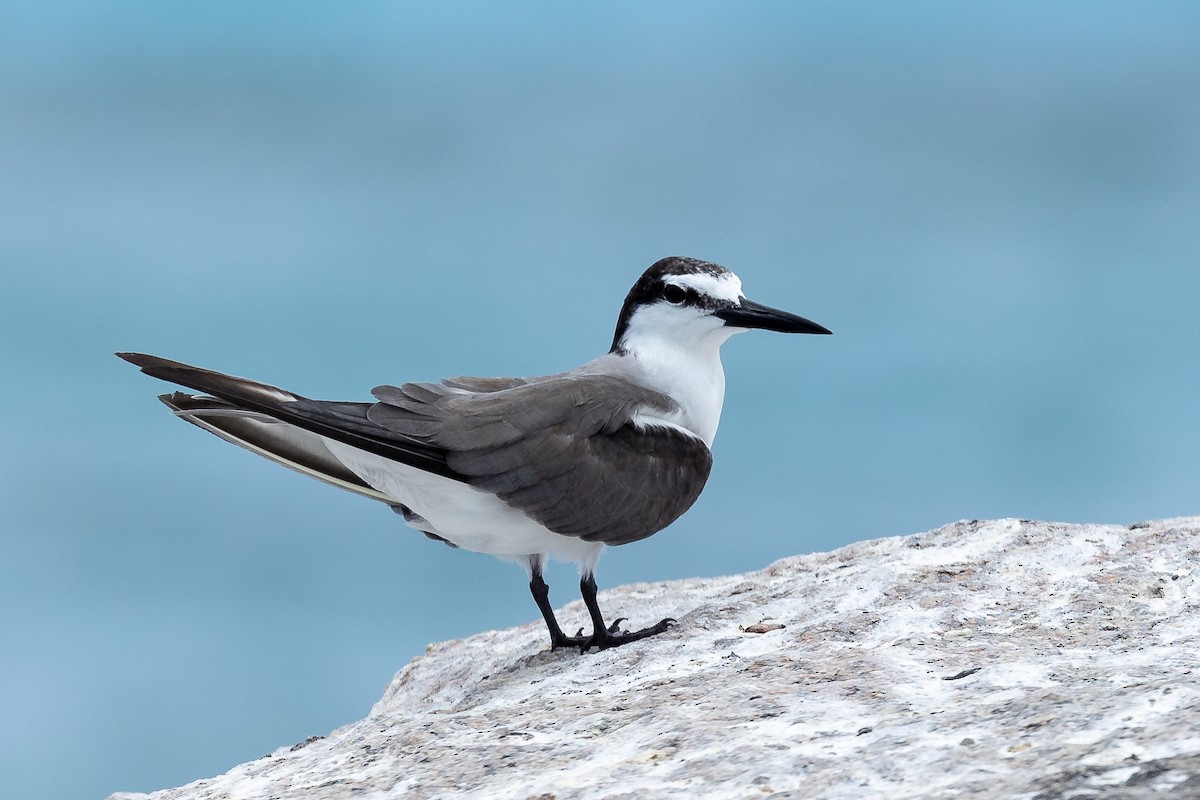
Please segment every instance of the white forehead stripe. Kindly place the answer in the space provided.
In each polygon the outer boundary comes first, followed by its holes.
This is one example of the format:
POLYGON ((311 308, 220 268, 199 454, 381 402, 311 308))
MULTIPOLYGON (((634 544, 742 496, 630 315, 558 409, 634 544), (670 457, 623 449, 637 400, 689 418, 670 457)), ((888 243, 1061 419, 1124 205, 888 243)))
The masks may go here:
POLYGON ((708 273, 693 273, 678 275, 669 275, 664 277, 663 282, 694 290, 702 295, 706 295, 717 299, 738 302, 742 296, 742 285, 740 280, 734 273, 726 271, 718 277, 708 273))

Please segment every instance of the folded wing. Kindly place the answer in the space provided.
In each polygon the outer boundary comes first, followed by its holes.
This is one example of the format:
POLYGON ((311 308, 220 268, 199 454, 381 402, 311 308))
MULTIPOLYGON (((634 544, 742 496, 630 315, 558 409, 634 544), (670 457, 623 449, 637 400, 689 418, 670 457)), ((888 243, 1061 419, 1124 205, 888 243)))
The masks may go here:
POLYGON ((672 411, 673 403, 668 397, 610 374, 569 374, 530 379, 456 377, 440 383, 413 383, 375 388, 376 403, 315 401, 272 386, 147 355, 118 353, 150 375, 214 395, 204 398, 177 392, 160 398, 181 417, 253 452, 336 486, 388 503, 392 500, 366 483, 323 446, 323 437, 492 493, 555 533, 616 545, 647 537, 674 521, 695 502, 711 469, 711 453, 700 439, 671 426, 636 427, 632 421, 641 410, 672 411))
POLYGON ((367 410, 368 419, 397 434, 443 449, 447 466, 477 488, 493 493, 555 533, 611 544, 627 543, 651 535, 677 519, 698 498, 711 468, 711 453, 701 439, 671 426, 634 427, 634 414, 650 409, 663 413, 673 410, 673 402, 662 394, 608 374, 568 374, 539 379, 493 392, 469 392, 449 384, 411 384, 377 387, 373 392, 380 401, 367 410))

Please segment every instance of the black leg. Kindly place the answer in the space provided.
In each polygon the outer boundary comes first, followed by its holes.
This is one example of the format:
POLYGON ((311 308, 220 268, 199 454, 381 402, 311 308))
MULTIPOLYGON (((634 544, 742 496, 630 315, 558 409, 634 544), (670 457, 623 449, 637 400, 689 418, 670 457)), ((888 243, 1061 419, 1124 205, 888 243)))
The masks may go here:
POLYGON ((669 618, 663 620, 653 626, 632 632, 620 632, 619 625, 624 618, 618 618, 611 626, 606 626, 597 599, 597 586, 593 574, 589 573, 581 578, 580 587, 582 596, 593 623, 593 635, 580 645, 583 652, 592 647, 604 649, 643 639, 664 632, 677 622, 669 618))
POLYGON ((531 572, 530 591, 546 623, 551 638, 552 650, 564 647, 582 647, 590 641, 588 637, 581 636, 572 637, 566 636, 562 631, 558 623, 549 600, 549 588, 542 576, 540 560, 530 558, 531 572))

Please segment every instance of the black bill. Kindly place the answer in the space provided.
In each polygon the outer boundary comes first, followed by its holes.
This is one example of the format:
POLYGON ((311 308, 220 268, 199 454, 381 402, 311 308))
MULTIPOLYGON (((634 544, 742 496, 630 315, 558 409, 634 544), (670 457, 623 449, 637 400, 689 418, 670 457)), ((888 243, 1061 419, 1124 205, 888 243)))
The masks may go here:
POLYGON ((713 315, 725 321, 726 326, 752 329, 761 329, 787 333, 832 334, 829 329, 803 317, 743 299, 739 305, 713 311, 713 315))

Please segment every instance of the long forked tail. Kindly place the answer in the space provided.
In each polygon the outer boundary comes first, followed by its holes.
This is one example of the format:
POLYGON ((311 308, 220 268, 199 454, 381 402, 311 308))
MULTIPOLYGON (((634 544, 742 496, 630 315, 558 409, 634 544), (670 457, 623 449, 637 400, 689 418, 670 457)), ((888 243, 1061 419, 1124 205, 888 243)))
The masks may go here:
POLYGON ((242 411, 255 412, 303 430, 320 438, 328 438, 378 456, 434 474, 465 483, 467 478, 449 467, 445 451, 435 446, 416 441, 371 421, 366 414, 372 403, 318 401, 266 384, 143 354, 117 353, 119 357, 140 367, 146 374, 211 394, 242 411))
MULTIPOLYGON (((371 487, 334 457, 319 434, 280 418, 279 404, 301 402, 306 399, 273 386, 142 354, 116 353, 120 357, 142 368, 149 375, 217 395, 213 398, 178 392, 160 395, 159 399, 177 416, 223 439, 288 468, 351 492, 393 505, 396 501, 371 487)), ((360 405, 363 422, 367 404, 336 404, 348 413, 360 405)))

